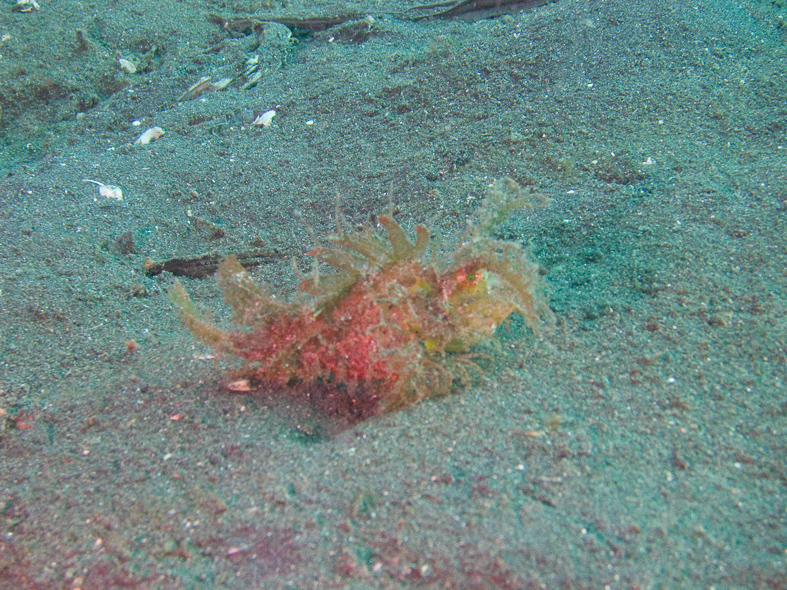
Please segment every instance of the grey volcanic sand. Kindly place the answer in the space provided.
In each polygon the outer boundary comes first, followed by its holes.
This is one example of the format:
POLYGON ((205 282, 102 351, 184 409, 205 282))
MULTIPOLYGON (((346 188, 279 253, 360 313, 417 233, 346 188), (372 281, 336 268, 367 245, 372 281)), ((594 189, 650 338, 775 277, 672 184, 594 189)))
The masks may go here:
MULTIPOLYGON (((215 0, 84 2, 39 1, 38 11, 13 11, 13 1, 0 6, 0 236, 0 524, 0 588, 441 588, 474 589, 577 588, 787 588, 787 391, 787 11, 782 0, 632 2, 561 0, 533 11, 478 21, 405 19, 403 3, 291 4, 215 0), (226 390, 234 359, 216 359, 181 326, 165 294, 173 275, 145 276, 145 262, 260 249, 273 254, 252 273, 287 298, 298 282, 291 261, 307 272, 310 248, 334 229, 335 198, 351 223, 365 223, 393 203, 406 231, 423 222, 440 238, 434 252, 447 257, 492 180, 508 176, 555 199, 551 207, 515 216, 500 229, 500 237, 528 245, 545 269, 557 327, 536 337, 516 317, 500 330, 483 380, 452 395, 357 424, 315 411, 283 387, 239 395, 226 390), (358 17, 343 26, 290 40, 283 25, 221 26, 222 20, 349 13, 358 17), (235 79, 226 89, 182 95, 203 77, 235 79), (107 198, 83 178, 122 188, 123 201, 107 198), (153 125, 166 134, 145 146, 132 142, 153 125), (252 125, 257 114, 276 110, 271 127, 252 125), (263 72, 256 85, 243 89, 245 69, 263 72), (133 74, 119 68, 120 56, 140 68, 133 74)), ((230 314, 213 279, 184 279, 186 290, 225 327, 230 314)))

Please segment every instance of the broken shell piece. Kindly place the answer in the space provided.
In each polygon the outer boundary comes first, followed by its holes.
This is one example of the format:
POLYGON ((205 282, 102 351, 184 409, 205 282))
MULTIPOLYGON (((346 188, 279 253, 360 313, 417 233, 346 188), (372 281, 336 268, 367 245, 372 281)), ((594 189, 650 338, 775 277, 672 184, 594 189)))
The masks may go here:
POLYGON ((229 77, 225 77, 213 83, 213 88, 218 91, 223 90, 231 83, 233 79, 229 77))
POLYGON ((218 91, 226 89, 233 80, 233 78, 229 77, 222 78, 215 82, 211 82, 209 77, 202 77, 200 80, 187 89, 178 99, 179 102, 185 99, 193 99, 198 97, 205 92, 213 90, 218 91))
POLYGON ((270 127, 272 123, 272 120, 276 113, 276 110, 268 110, 255 118, 252 124, 258 126, 270 127))
POLYGON ((40 9, 40 5, 34 0, 18 0, 12 9, 12 11, 26 13, 38 11, 40 9))
POLYGON ((246 90, 256 85, 258 81, 262 78, 263 74, 262 70, 257 70, 250 76, 248 80, 241 88, 242 90, 246 90))
POLYGON ((135 65, 129 60, 122 58, 118 58, 118 62, 122 70, 130 74, 136 73, 137 70, 135 65))
POLYGON ((134 143, 136 144, 145 145, 156 139, 157 139, 165 134, 164 130, 160 127, 156 126, 145 131, 134 143))
POLYGON ((212 84, 209 77, 203 76, 194 84, 187 89, 177 100, 180 101, 187 97, 190 99, 198 97, 203 92, 210 89, 212 86, 212 84))
POLYGON ((85 178, 82 182, 87 182, 95 184, 99 187, 99 194, 104 197, 119 200, 123 200, 123 194, 121 188, 117 186, 111 185, 106 185, 100 182, 93 180, 85 178))
POLYGON ((251 385, 249 379, 240 379, 235 381, 234 381, 227 384, 227 390, 235 392, 248 392, 252 390, 251 385))

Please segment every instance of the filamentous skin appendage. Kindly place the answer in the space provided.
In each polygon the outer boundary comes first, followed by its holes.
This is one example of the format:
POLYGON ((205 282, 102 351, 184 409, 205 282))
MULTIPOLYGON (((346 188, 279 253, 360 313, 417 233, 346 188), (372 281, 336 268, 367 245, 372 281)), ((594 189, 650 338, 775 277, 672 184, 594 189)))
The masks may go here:
POLYGON ((234 376, 330 401, 331 410, 361 419, 449 393, 458 381, 469 382, 476 367, 471 349, 492 337, 496 329, 512 314, 520 313, 534 332, 554 321, 546 300, 538 267, 519 244, 490 238, 492 220, 497 224, 514 209, 527 209, 548 203, 546 198, 521 188, 508 178, 495 184, 464 240, 444 267, 427 257, 430 240, 426 227, 418 225, 414 243, 390 214, 378 217, 388 236, 385 241, 372 229, 357 231, 346 228, 329 237, 331 247, 318 247, 308 253, 334 271, 303 277, 299 289, 309 295, 309 304, 286 303, 255 283, 233 255, 226 258, 218 268, 218 283, 233 311, 233 321, 242 327, 238 332, 219 329, 199 312, 179 281, 169 290, 169 297, 179 309, 181 319, 197 339, 220 351, 246 360, 234 376))

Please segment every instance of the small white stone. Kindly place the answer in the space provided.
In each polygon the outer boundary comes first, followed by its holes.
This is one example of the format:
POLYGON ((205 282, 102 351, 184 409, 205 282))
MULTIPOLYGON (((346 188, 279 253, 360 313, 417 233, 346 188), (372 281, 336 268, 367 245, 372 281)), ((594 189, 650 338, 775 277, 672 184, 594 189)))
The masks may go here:
POLYGON ((156 126, 149 129, 142 134, 134 143, 136 144, 145 145, 156 139, 157 139, 165 134, 164 130, 160 127, 156 126))
POLYGON ((123 58, 118 58, 118 62, 121 68, 126 72, 130 74, 136 73, 136 66, 132 62, 128 60, 123 58))
POLYGON ((269 110, 254 118, 253 125, 259 126, 270 127, 272 123, 272 120, 276 113, 276 110, 269 110))

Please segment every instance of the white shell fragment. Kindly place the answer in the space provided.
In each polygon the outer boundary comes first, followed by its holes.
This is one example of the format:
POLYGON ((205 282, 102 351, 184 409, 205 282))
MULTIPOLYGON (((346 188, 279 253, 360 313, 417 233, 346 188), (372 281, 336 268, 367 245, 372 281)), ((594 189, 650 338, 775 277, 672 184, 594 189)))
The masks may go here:
POLYGON ((194 84, 187 89, 177 100, 179 102, 185 99, 191 100, 200 96, 204 93, 213 90, 218 91, 225 90, 234 79, 231 77, 222 78, 215 82, 211 82, 210 77, 204 76, 194 84))
MULTIPOLYGON (((246 90, 256 85, 258 81, 262 78, 263 74, 262 70, 255 70, 257 71, 252 70, 253 73, 251 73, 246 83, 242 85, 241 89, 246 90)), ((258 66, 254 66, 255 68, 258 66)))
POLYGON ((165 134, 164 130, 160 127, 156 126, 151 128, 147 130, 134 142, 135 144, 146 145, 152 141, 159 138, 165 134))
POLYGON ((118 62, 121 69, 130 74, 136 73, 137 70, 135 65, 129 60, 122 58, 118 58, 118 62))
POLYGON ((252 390, 251 385, 249 379, 240 379, 235 381, 234 381, 227 384, 227 390, 235 392, 248 392, 252 390))
POLYGON ((258 126, 270 127, 272 123, 272 120, 276 113, 276 110, 269 110, 257 116, 251 124, 258 126))
POLYGON ((233 79, 229 77, 225 77, 213 83, 213 88, 218 91, 223 90, 231 83, 233 79))
POLYGON ((19 12, 25 13, 34 12, 40 10, 40 6, 36 0, 18 0, 12 10, 19 12))
POLYGON ((121 188, 117 186, 113 185, 106 185, 100 182, 93 180, 85 178, 82 182, 87 182, 95 184, 99 187, 99 194, 103 197, 115 199, 119 201, 123 199, 123 194, 121 188))

